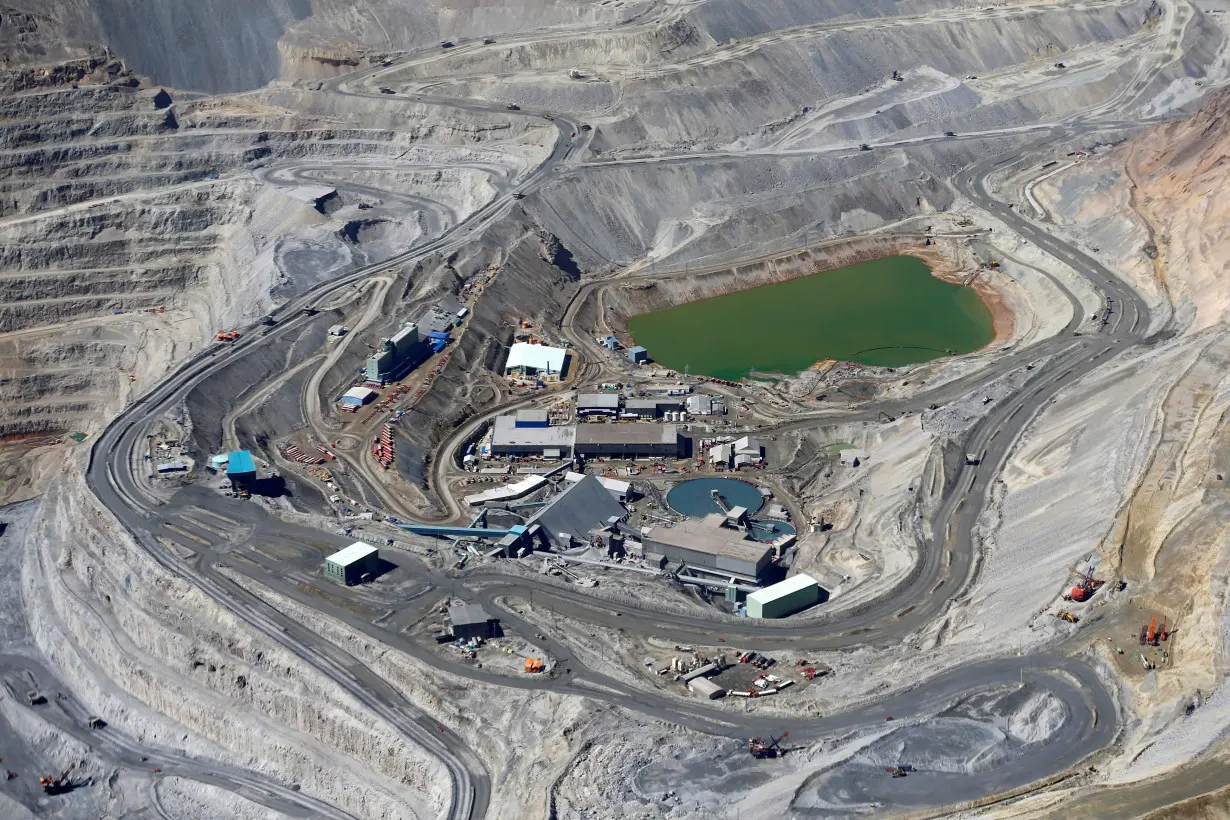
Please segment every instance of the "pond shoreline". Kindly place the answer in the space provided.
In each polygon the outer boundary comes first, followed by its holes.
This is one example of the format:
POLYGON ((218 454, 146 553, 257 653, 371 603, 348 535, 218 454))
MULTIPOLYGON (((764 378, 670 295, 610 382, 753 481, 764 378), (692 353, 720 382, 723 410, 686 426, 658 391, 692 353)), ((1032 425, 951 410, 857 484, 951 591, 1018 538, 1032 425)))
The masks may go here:
MULTIPOLYGON (((651 357, 669 367, 724 379, 741 379, 753 372, 801 372, 816 364, 804 358, 809 354, 871 366, 899 367, 975 352, 1012 335, 1014 319, 1006 302, 988 284, 978 288, 977 276, 948 267, 942 254, 921 253, 914 249, 817 272, 814 266, 796 265, 797 274, 769 283, 724 289, 728 291, 687 300, 697 290, 713 292, 716 283, 711 277, 704 288, 687 281, 650 282, 635 291, 643 305, 656 307, 669 295, 686 298, 657 310, 639 311, 627 320, 634 342, 647 348, 651 357)), ((720 284, 733 284, 727 275, 720 284)))

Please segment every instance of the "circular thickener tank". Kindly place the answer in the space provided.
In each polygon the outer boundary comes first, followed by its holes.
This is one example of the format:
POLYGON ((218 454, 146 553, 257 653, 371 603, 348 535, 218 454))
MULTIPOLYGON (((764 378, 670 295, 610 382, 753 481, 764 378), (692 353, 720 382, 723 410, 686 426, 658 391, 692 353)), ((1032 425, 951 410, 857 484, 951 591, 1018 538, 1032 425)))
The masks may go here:
POLYGON ((672 509, 681 514, 695 518, 702 518, 713 513, 725 512, 712 496, 716 489, 728 509, 739 506, 746 508, 750 515, 756 513, 763 505, 763 498, 758 488, 747 482, 733 478, 710 477, 685 481, 672 488, 667 495, 667 502, 672 509))

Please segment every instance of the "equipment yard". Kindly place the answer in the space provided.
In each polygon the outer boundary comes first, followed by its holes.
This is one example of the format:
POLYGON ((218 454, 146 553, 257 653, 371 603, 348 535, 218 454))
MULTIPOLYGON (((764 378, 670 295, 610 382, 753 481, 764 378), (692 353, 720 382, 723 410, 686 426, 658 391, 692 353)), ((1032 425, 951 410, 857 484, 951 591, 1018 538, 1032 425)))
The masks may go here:
POLYGON ((539 818, 1210 817, 1223 809, 1230 707, 1226 675, 1230 540, 1230 199, 1230 6, 1223 0, 919 0, 913 3, 532 0, 516 5, 380 0, 359 4, 168 0, 140 13, 122 3, 15 0, 0 17, 0 772, 0 818, 539 818))

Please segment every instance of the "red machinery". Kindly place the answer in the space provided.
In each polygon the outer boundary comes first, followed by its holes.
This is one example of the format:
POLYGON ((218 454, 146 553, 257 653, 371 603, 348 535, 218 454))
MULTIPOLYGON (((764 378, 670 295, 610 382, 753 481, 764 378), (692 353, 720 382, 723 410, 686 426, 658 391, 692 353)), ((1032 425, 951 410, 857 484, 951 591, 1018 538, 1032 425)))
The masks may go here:
POLYGON ((780 737, 774 738, 770 735, 769 742, 766 743, 760 736, 749 739, 749 752, 751 756, 758 759, 769 758, 775 758, 780 755, 784 755, 785 751, 779 744, 788 737, 789 732, 785 732, 780 737))
POLYGON ((1091 568, 1083 572, 1070 568, 1070 574, 1077 579, 1077 583, 1071 589, 1070 593, 1063 596, 1063 600, 1070 601, 1083 602, 1089 599, 1104 582, 1093 578, 1093 572, 1091 568))

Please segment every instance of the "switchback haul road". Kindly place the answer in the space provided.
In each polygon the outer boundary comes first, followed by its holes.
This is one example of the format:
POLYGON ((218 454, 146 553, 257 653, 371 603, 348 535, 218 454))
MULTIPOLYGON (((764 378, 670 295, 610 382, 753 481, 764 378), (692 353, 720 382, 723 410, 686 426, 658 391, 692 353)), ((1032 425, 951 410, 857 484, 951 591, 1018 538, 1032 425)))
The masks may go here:
MULTIPOLYGON (((259 348, 283 342, 300 321, 299 312, 324 303, 340 289, 397 265, 451 250, 471 241, 508 211, 515 193, 546 185, 576 161, 578 123, 556 115, 559 138, 546 162, 467 218, 404 254, 321 284, 278 309, 276 327, 246 333, 235 345, 211 348, 182 365, 112 422, 93 446, 87 474, 88 486, 162 567, 201 589, 221 606, 294 654, 443 761, 453 782, 449 816, 455 820, 485 816, 491 785, 480 759, 458 736, 443 730, 365 664, 267 604, 217 569, 235 544, 222 545, 207 530, 195 529, 194 558, 184 560, 164 545, 168 524, 192 530, 180 516, 193 505, 207 510, 222 503, 218 496, 188 488, 165 503, 148 492, 134 472, 148 431, 192 389, 259 348)), ((967 198, 1096 284, 1120 307, 1115 324, 1094 336, 1058 336, 988 366, 975 376, 903 402, 802 419, 779 428, 815 426, 920 407, 927 402, 946 401, 1028 362, 1050 356, 1047 367, 1036 369, 1012 398, 998 403, 970 432, 965 449, 982 453, 980 465, 964 467, 947 485, 930 528, 935 538, 922 546, 922 557, 907 583, 861 610, 807 625, 723 622, 721 632, 728 639, 757 647, 840 648, 900 639, 929 623, 967 589, 976 556, 972 527, 1018 435, 1053 396, 1128 346, 1143 341, 1149 325, 1147 309, 1134 292, 1097 261, 991 198, 983 182, 1004 160, 990 159, 963 172, 954 183, 967 198)), ((1085 662, 1055 653, 1027 658, 1001 657, 954 669, 853 713, 789 721, 790 737, 805 740, 871 725, 889 714, 926 716, 954 696, 1020 680, 1053 694, 1070 712, 1060 751, 1049 745, 983 782, 988 792, 998 793, 1067 769, 1114 738, 1118 723, 1113 699, 1085 662)), ((404 637, 361 620, 332 605, 313 598, 315 608, 402 651, 489 685, 542 688, 612 702, 679 725, 730 737, 781 730, 783 722, 736 715, 639 691, 583 666, 565 644, 549 638, 545 645, 570 671, 555 677, 521 681, 442 661, 404 637)), ((488 572, 453 583, 463 594, 484 601, 512 626, 532 634, 537 630, 503 605, 503 600, 533 595, 537 603, 583 621, 643 634, 669 634, 699 642, 712 638, 715 624, 704 619, 603 602, 600 609, 583 595, 538 582, 488 572)), ((225 516, 243 515, 253 539, 339 543, 338 537, 283 523, 254 507, 225 506, 225 516)), ((304 594, 294 584, 256 562, 244 571, 279 594, 296 599, 304 594)), ((403 99, 473 111, 502 112, 504 108, 473 100, 385 96, 393 105, 403 99)), ((329 85, 335 93, 377 97, 375 93, 353 90, 366 78, 353 76, 329 85)), ((408 565, 406 571, 428 588, 436 585, 429 573, 408 565)), ((398 621, 409 621, 427 599, 398 613, 398 621)), ((452 455, 447 448, 436 456, 439 463, 452 455)))

